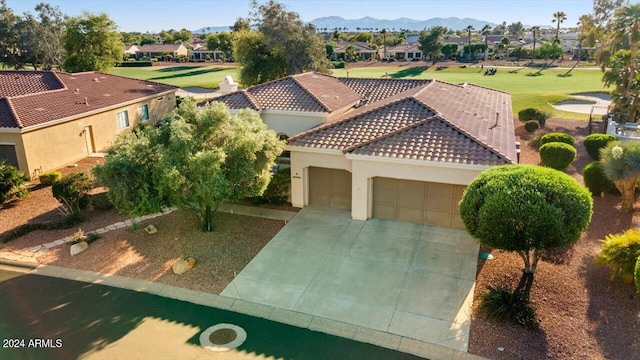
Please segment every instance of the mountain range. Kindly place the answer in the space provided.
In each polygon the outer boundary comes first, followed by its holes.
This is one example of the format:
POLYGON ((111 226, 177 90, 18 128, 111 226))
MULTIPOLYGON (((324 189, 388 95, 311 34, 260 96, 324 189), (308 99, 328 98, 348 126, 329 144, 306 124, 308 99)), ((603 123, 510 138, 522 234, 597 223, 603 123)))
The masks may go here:
MULTIPOLYGON (((370 17, 365 17, 358 19, 347 19, 337 16, 330 16, 315 19, 309 22, 322 31, 325 27, 329 32, 337 28, 346 29, 342 31, 356 31, 358 28, 363 29, 372 29, 372 31, 380 30, 384 28, 391 30, 396 30, 405 29, 413 31, 418 31, 436 26, 444 26, 450 29, 458 30, 466 29, 468 25, 472 25, 476 29, 481 29, 487 24, 494 28, 497 24, 485 21, 469 18, 459 18, 455 17, 441 18, 433 18, 426 20, 417 20, 406 18, 401 18, 393 20, 385 19, 378 19, 370 17)), ((191 32, 199 34, 213 33, 230 30, 230 26, 213 26, 196 29, 191 32)))

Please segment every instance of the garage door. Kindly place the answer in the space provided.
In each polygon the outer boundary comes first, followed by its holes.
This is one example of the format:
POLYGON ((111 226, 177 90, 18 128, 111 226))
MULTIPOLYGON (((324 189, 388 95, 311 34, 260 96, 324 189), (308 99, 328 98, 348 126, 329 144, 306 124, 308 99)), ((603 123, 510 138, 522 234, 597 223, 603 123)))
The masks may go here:
POLYGON ((351 210, 351 173, 345 170, 330 169, 326 168, 309 167, 309 204, 314 205, 325 206, 343 209, 351 210))
POLYGON ((426 224, 445 227, 465 229, 460 217, 458 204, 461 199, 465 186, 440 183, 414 181, 375 177, 373 183, 373 217, 402 221, 426 224))
POLYGON ((11 165, 17 168, 18 168, 18 162, 16 153, 14 145, 0 145, 0 161, 4 160, 6 164, 11 165))

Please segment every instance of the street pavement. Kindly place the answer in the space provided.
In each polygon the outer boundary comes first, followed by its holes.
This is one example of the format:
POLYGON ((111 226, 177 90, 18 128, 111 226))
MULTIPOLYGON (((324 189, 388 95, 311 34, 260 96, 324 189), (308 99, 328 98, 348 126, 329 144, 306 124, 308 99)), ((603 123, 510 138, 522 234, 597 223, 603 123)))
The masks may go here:
POLYGON ((323 333, 317 332, 251 316, 145 293, 102 285, 4 270, 0 268, 0 359, 262 359, 271 358, 294 359, 420 359, 412 355, 323 333), (214 352, 200 345, 199 336, 206 328, 221 323, 238 325, 247 332, 247 340, 236 349, 225 352, 214 352))

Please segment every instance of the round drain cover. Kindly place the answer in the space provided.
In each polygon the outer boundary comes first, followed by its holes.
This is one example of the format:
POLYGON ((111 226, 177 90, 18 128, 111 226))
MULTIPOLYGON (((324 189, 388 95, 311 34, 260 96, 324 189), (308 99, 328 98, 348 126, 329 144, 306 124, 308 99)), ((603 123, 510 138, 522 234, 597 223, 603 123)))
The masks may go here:
POLYGON ((241 345, 246 339, 246 332, 238 326, 232 324, 222 323, 207 328, 199 337, 201 345, 213 351, 227 351, 235 348, 241 345))

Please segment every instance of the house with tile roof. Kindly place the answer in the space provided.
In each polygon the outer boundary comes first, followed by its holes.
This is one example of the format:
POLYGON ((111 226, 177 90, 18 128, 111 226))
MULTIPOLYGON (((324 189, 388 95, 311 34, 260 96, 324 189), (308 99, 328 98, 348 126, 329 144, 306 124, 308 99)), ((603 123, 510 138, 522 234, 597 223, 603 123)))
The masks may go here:
POLYGON ((146 44, 139 47, 139 48, 136 52, 136 59, 139 59, 143 57, 154 58, 167 56, 168 55, 175 59, 175 58, 183 56, 188 56, 189 52, 188 48, 182 44, 146 44))
POLYGON ((346 51, 349 46, 353 47, 359 61, 360 60, 368 60, 375 59, 378 55, 378 50, 372 48, 369 44, 362 42, 352 42, 342 41, 337 44, 331 57, 331 61, 336 61, 340 59, 346 60, 346 51))
POLYGON ((89 156, 110 146, 118 134, 129 131, 137 124, 144 122, 154 123, 160 120, 176 106, 176 87, 168 85, 95 72, 69 73, 46 71, 0 71, 0 157, 33 177, 50 170, 56 169, 89 156))
POLYGON ((465 187, 482 171, 492 166, 517 163, 518 153, 514 130, 511 96, 507 93, 470 84, 452 84, 434 80, 337 78, 314 73, 305 73, 284 78, 236 92, 216 99, 225 103, 234 111, 247 107, 258 111, 269 127, 281 134, 289 135, 287 149, 290 153, 292 205, 299 207, 314 205, 327 206, 350 210, 354 219, 363 220, 374 217, 464 229, 459 213, 458 205, 465 187))

